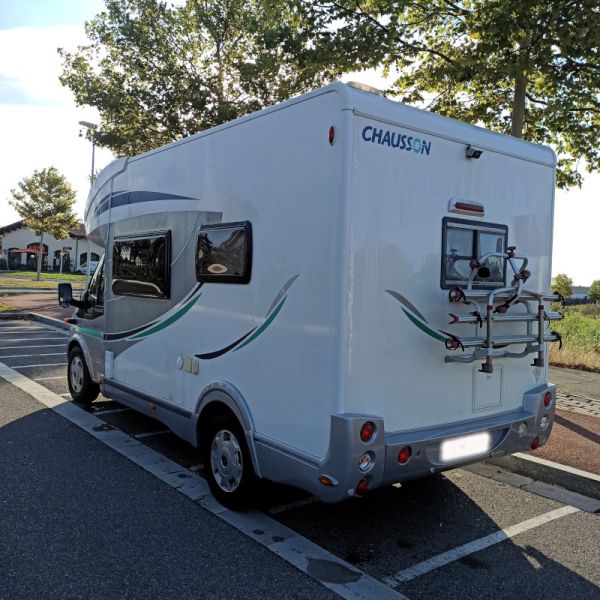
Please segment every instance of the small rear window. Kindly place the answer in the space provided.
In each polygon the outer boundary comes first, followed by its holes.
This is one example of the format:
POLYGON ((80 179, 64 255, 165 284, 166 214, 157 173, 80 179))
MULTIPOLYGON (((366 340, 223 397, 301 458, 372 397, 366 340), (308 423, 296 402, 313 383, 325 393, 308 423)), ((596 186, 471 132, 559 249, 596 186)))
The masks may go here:
MULTIPOLYGON (((441 287, 446 289, 467 284, 471 272, 470 261, 474 259, 481 260, 486 254, 497 253, 506 253, 508 229, 505 225, 475 222, 466 220, 447 217, 443 219, 442 250, 441 287)), ((506 261, 499 257, 489 256, 482 264, 490 270, 490 276, 486 278, 474 277, 473 286, 479 288, 495 288, 504 286, 506 277, 506 261)))
POLYGON ((250 280, 252 261, 252 231, 250 221, 201 226, 198 233, 196 259, 196 276, 198 281, 202 282, 247 284, 250 280))

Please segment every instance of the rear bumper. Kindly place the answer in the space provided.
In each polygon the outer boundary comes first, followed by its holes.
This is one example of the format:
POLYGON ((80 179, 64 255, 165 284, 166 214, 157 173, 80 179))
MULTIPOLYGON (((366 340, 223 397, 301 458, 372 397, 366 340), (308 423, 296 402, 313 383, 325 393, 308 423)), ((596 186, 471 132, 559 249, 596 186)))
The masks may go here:
POLYGON ((329 454, 318 466, 318 473, 313 482, 321 476, 329 478, 333 485, 327 486, 320 483, 310 485, 310 491, 326 502, 336 502, 355 495, 356 486, 363 479, 368 479, 368 490, 389 484, 422 477, 482 460, 488 457, 498 456, 530 449, 534 439, 538 437, 541 446, 545 444, 553 427, 556 396, 555 385, 541 385, 524 394, 521 408, 506 413, 444 426, 403 432, 385 433, 383 419, 374 416, 349 414, 333 415, 329 454), (443 461, 440 454, 441 443, 446 440, 485 431, 490 434, 491 446, 485 453, 451 461, 443 461), (360 440, 360 428, 366 420, 375 423, 376 433, 367 444, 360 440), (369 471, 361 472, 358 466, 360 457, 367 451, 375 458, 369 471), (406 447, 410 448, 410 459, 404 464, 399 464, 398 457, 400 450, 406 447), (553 396, 549 406, 545 407, 542 400, 547 391, 553 396), (542 420, 546 416, 545 427, 542 420))

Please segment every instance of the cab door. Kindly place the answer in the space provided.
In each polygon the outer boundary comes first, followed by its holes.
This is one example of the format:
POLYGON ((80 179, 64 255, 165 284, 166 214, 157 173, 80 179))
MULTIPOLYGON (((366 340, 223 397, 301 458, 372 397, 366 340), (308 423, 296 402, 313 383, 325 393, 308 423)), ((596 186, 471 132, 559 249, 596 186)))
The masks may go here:
POLYGON ((89 366, 94 379, 98 380, 100 375, 104 373, 104 345, 103 336, 105 329, 104 300, 105 294, 105 256, 103 255, 83 297, 85 308, 80 308, 77 312, 77 330, 85 339, 89 352, 91 362, 89 366))

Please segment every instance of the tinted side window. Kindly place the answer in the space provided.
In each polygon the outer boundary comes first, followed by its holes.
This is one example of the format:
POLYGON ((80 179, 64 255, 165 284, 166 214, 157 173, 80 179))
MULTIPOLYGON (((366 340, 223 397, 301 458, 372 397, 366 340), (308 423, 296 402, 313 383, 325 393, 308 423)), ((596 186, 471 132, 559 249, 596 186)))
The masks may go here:
POLYGON ((196 259, 196 272, 197 280, 203 282, 236 283, 249 283, 251 275, 252 251, 252 230, 249 222, 213 225, 207 225, 200 228, 198 235, 196 259))
POLYGON ((112 290, 115 295, 129 295, 160 298, 168 298, 170 294, 170 236, 168 232, 123 238, 116 238, 113 244, 112 290))

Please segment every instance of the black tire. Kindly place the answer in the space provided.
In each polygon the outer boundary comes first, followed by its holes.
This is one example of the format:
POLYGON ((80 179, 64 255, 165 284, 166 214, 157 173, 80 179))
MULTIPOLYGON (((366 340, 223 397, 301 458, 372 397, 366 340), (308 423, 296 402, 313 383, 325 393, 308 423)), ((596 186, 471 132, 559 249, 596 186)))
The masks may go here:
POLYGON ((74 401, 81 404, 89 405, 96 399, 99 394, 99 385, 92 380, 87 366, 83 352, 79 346, 74 346, 70 351, 68 357, 67 379, 71 396, 74 401))
POLYGON ((253 502, 256 485, 256 479, 246 441, 245 436, 237 420, 231 416, 224 414, 212 418, 205 428, 201 446, 204 470, 210 489, 217 500, 225 506, 234 510, 242 510, 251 506, 253 502))

